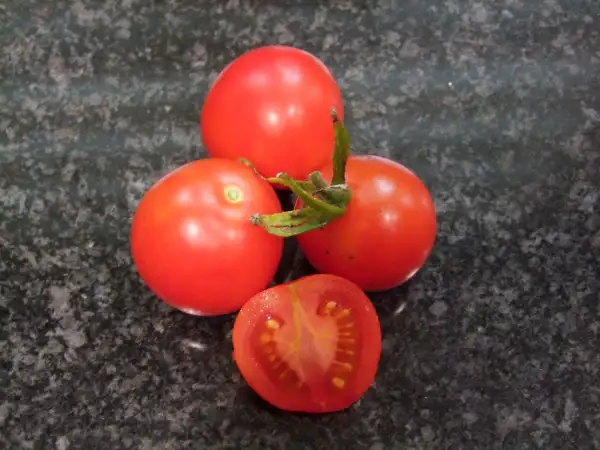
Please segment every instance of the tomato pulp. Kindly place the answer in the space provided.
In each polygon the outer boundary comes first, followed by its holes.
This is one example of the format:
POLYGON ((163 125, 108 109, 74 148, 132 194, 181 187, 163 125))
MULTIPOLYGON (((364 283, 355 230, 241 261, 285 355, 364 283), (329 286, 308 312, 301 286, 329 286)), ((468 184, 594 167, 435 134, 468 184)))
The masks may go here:
POLYGON ((271 213, 281 212, 281 207, 275 192, 268 183, 257 176, 253 170, 236 161, 224 159, 205 159, 190 163, 168 174, 149 189, 142 199, 134 215, 131 233, 131 249, 134 262, 141 277, 152 291, 165 302, 187 313, 198 315, 215 315, 235 312, 251 297, 269 284, 277 269, 282 254, 283 240, 251 225, 249 217, 258 210, 271 213))
POLYGON ((336 276, 319 274, 305 277, 290 283, 270 288, 256 295, 245 304, 236 318, 233 331, 234 359, 246 381, 263 399, 283 410, 306 412, 333 412, 347 408, 366 392, 375 378, 381 351, 381 332, 378 318, 371 302, 361 289, 352 282, 336 276))
POLYGON ((334 132, 331 122, 330 112, 333 107, 343 119, 343 105, 341 93, 332 75, 323 63, 313 55, 302 50, 285 46, 267 46, 251 50, 234 60, 220 73, 206 96, 201 113, 200 124, 203 143, 211 156, 235 159, 247 158, 263 176, 272 177, 283 171, 296 179, 306 179, 310 173, 324 166, 332 157, 334 146, 334 132))
MULTIPOLYGON (((406 281, 422 267, 431 252, 436 237, 436 216, 434 204, 428 189, 416 175, 404 166, 391 160, 375 156, 352 155, 348 160, 346 168, 346 181, 353 193, 345 215, 320 229, 302 234, 297 237, 300 248, 307 259, 319 272, 338 275, 353 281, 366 291, 378 291, 390 289, 406 281)), ((332 169, 331 164, 322 171, 325 178, 331 181, 332 169)))

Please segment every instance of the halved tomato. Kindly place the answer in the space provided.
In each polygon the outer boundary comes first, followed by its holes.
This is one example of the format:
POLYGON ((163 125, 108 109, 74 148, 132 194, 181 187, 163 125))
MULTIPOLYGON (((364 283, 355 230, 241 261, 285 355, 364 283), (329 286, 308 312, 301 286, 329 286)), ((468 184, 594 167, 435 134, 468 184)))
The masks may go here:
POLYGON ((235 321, 233 332, 234 358, 241 373, 249 385, 266 401, 283 410, 305 412, 333 412, 347 408, 361 397, 368 389, 375 378, 381 351, 381 334, 379 321, 372 303, 359 287, 346 279, 332 275, 320 274, 305 277, 287 284, 272 287, 254 296, 242 307, 235 321))

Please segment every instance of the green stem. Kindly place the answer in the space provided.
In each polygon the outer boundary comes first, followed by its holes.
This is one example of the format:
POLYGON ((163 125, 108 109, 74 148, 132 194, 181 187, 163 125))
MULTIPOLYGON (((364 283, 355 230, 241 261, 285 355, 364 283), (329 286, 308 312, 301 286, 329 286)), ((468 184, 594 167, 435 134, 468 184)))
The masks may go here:
POLYGON ((317 171, 310 174, 309 179, 316 189, 314 193, 317 197, 328 202, 333 203, 339 203, 339 202, 335 195, 331 195, 331 193, 327 190, 330 188, 329 184, 325 181, 320 172, 317 171))
MULTIPOLYGON (((289 180, 292 180, 297 189, 299 189, 309 194, 316 192, 317 188, 309 181, 305 181, 295 180, 289 177, 289 180)), ((289 185, 289 181, 284 180, 279 177, 274 177, 270 178, 266 178, 267 181, 272 184, 279 184, 289 187, 293 192, 293 190, 289 185)), ((298 195, 295 191, 294 194, 298 195)))
POLYGON ((260 226, 271 234, 282 237, 290 237, 294 236, 323 227, 328 224, 331 220, 327 215, 310 208, 301 208, 303 209, 267 215, 254 214, 251 218, 252 225, 260 226))
MULTIPOLYGON (((303 202, 300 209, 269 215, 254 214, 251 218, 251 223, 264 229, 269 233, 277 236, 286 237, 294 236, 323 227, 345 214, 348 205, 351 199, 352 193, 345 181, 345 172, 350 150, 350 141, 348 133, 335 110, 331 110, 335 136, 335 147, 332 160, 333 166, 332 183, 328 184, 319 172, 311 173, 308 181, 299 181, 295 180, 284 173, 280 173, 276 177, 266 178, 255 171, 263 179, 273 184, 280 184, 287 187, 303 202)), ((248 161, 241 161, 247 165, 253 167, 248 161)))
POLYGON ((341 207, 316 198, 310 193, 303 189, 298 182, 287 175, 282 173, 275 178, 268 178, 267 180, 272 183, 277 183, 288 187, 293 193, 299 197, 306 206, 311 208, 318 212, 330 215, 333 217, 339 217, 345 213, 345 207, 341 207))
POLYGON ((335 148, 333 158, 333 170, 332 185, 345 184, 345 176, 346 166, 350 151, 350 141, 348 132, 339 118, 336 111, 332 109, 331 114, 333 122, 335 135, 335 148))
POLYGON ((313 194, 326 201, 339 205, 347 204, 349 192, 345 184, 339 185, 328 185, 319 172, 312 172, 309 177, 312 183, 316 188, 313 194))
POLYGON ((324 179, 321 173, 317 171, 314 172, 313 172, 309 175, 309 179, 316 188, 320 190, 325 189, 329 187, 329 185, 324 179))
MULTIPOLYGON (((281 181, 280 179, 275 177, 271 178, 264 177, 254 166, 248 159, 244 158, 239 158, 238 161, 243 164, 250 168, 254 171, 255 175, 263 180, 268 182, 272 184, 279 184, 286 185, 286 183, 281 181)), ((296 184, 298 184, 301 188, 307 192, 312 193, 318 189, 309 181, 303 181, 295 180, 296 184)))

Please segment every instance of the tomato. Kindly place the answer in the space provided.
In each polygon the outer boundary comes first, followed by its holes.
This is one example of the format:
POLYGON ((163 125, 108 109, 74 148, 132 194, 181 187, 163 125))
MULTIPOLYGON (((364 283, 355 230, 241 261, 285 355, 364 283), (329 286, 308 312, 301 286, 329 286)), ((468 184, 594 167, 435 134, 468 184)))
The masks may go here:
POLYGON ((347 408, 366 392, 375 378, 381 351, 381 332, 378 318, 371 302, 361 289, 353 283, 337 276, 319 274, 305 277, 290 283, 270 288, 256 295, 245 304, 237 316, 233 330, 234 359, 246 381, 266 401, 283 410, 305 412, 333 412, 347 408))
POLYGON ((284 46, 267 46, 251 50, 231 62, 219 75, 211 87, 205 99, 201 113, 200 124, 203 143, 211 156, 235 159, 246 158, 266 177, 273 177, 280 172, 285 172, 295 179, 306 179, 310 173, 324 166, 332 157, 334 146, 334 134, 330 114, 332 107, 343 118, 343 105, 340 90, 331 74, 322 62, 314 56, 300 49, 284 46))
POLYGON ((235 312, 251 297, 265 288, 273 278, 282 255, 283 241, 250 224, 249 217, 257 211, 281 212, 280 202, 271 186, 256 175, 253 170, 236 161, 224 159, 204 159, 187 164, 165 176, 149 189, 142 199, 134 215, 131 233, 131 252, 140 276, 154 293, 168 304, 187 313, 197 315, 216 315, 235 312))
MULTIPOLYGON (((381 157, 352 155, 349 159, 346 168, 346 181, 353 193, 345 215, 322 228, 298 236, 298 242, 301 250, 312 266, 320 272, 338 275, 353 281, 366 291, 376 291, 387 290, 403 283, 415 274, 426 261, 434 245, 436 233, 436 216, 434 204, 428 189, 416 175, 401 164, 381 157)), ((332 168, 330 164, 323 171, 324 179, 331 180, 332 168)))

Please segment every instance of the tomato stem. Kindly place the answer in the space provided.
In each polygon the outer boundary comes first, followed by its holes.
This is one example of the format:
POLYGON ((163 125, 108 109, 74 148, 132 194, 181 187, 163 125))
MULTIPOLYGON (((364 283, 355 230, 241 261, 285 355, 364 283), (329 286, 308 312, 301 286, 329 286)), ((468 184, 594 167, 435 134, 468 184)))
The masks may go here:
MULTIPOLYGON (((252 169, 257 176, 263 180, 268 182, 272 184, 281 184, 285 185, 285 182, 282 182, 279 178, 275 177, 269 178, 263 176, 254 166, 248 159, 244 158, 239 158, 238 161, 243 164, 252 169)), ((300 186, 304 190, 307 192, 313 192, 318 189, 309 181, 294 180, 296 184, 300 186)))
POLYGON ((282 237, 290 237, 325 226, 331 221, 331 217, 309 207, 297 210, 267 215, 254 214, 251 218, 252 225, 260 226, 265 229, 268 233, 282 237))
POLYGON ((320 172, 312 172, 309 178, 316 189, 313 193, 321 199, 338 205, 347 204, 346 198, 349 194, 346 184, 336 185, 328 185, 326 181, 323 178, 320 172))
POLYGON ((284 173, 279 173, 276 178, 268 178, 268 181, 272 183, 279 183, 291 189, 293 193, 299 197, 303 201, 305 205, 317 211, 334 217, 338 217, 344 214, 345 210, 344 206, 338 206, 316 198, 313 194, 308 192, 295 180, 284 173))
MULTIPOLYGON (((323 227, 338 218, 344 215, 352 194, 345 181, 345 172, 350 150, 350 143, 349 134, 338 116, 336 111, 332 109, 331 114, 335 136, 335 147, 332 160, 333 166, 332 184, 327 183, 320 172, 312 172, 307 181, 295 180, 284 173, 280 173, 275 177, 265 178, 255 169, 255 173, 263 179, 273 184, 280 184, 289 188, 302 202, 302 208, 275 214, 267 215, 254 214, 251 218, 251 223, 265 229, 268 233, 283 237, 289 237, 294 236, 323 227)), ((240 161, 253 169, 250 162, 246 160, 240 161)))
POLYGON ((310 174, 309 178, 313 185, 318 189, 325 189, 329 187, 329 185, 324 179, 321 173, 317 171, 310 174))
POLYGON ((335 136, 335 149, 333 157, 333 170, 332 185, 345 184, 345 175, 346 165, 350 150, 350 139, 347 131, 334 108, 331 111, 331 116, 333 121, 335 136))

